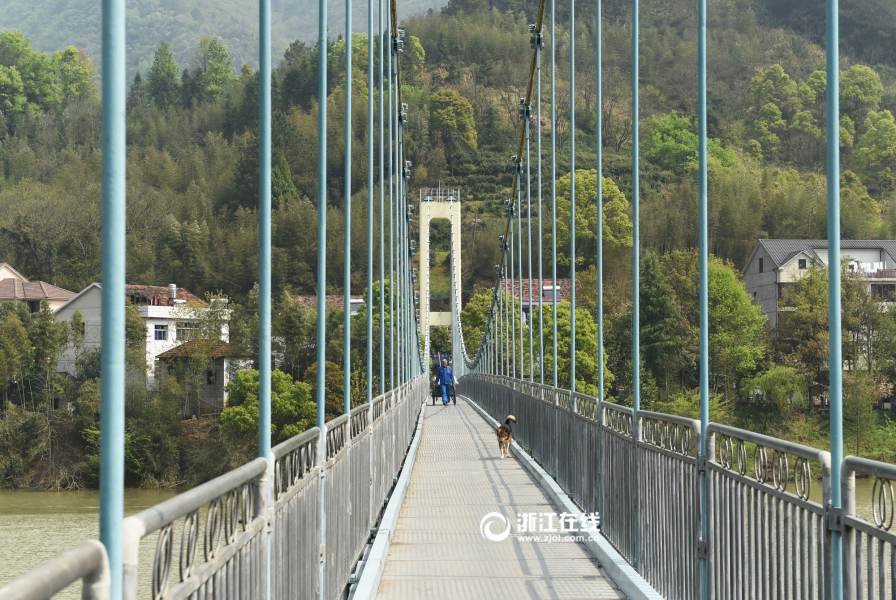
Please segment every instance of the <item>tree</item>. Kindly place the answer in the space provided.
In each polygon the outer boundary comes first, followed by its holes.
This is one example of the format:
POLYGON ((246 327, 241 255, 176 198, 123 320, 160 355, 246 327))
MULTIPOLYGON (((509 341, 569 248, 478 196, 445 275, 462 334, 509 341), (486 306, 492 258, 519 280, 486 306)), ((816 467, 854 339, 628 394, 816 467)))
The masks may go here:
MULTIPOLYGON (((744 377, 751 377, 760 364, 764 352, 766 319, 738 279, 733 264, 711 255, 708 263, 709 327, 709 354, 710 382, 715 393, 730 393, 744 377)), ((689 325, 691 336, 688 345, 693 356, 698 356, 699 316, 699 268, 698 253, 696 249, 688 251, 675 251, 662 257, 663 271, 689 325)), ((695 372, 693 380, 698 380, 695 372)))
POLYGON ((789 310, 780 313, 776 335, 774 339, 775 360, 779 365, 790 367, 810 384, 818 383, 826 386, 829 380, 827 270, 819 265, 812 265, 799 280, 792 282, 786 291, 783 302, 789 310))
POLYGON ((478 352, 483 332, 488 321, 488 312, 492 303, 493 293, 490 289, 489 291, 474 295, 465 304, 461 312, 461 322, 464 334, 464 341, 467 352, 472 358, 478 352))
POLYGON ((454 134, 459 135, 464 144, 473 150, 477 149, 477 136, 472 107, 467 99, 462 96, 455 90, 446 88, 432 94, 430 102, 430 130, 434 133, 440 133, 448 144, 448 139, 454 134))
POLYGON ((866 132, 861 138, 853 155, 853 163, 857 174, 865 181, 875 185, 879 193, 893 188, 896 183, 896 121, 890 111, 885 110, 878 113, 870 111, 864 125, 866 132))
MULTIPOLYGON (((698 164, 698 138, 691 119, 683 116, 679 117, 675 110, 665 115, 651 115, 648 120, 648 134, 643 143, 643 156, 660 168, 681 175, 685 172, 696 169, 698 164)), ((708 162, 710 168, 735 165, 738 159, 733 151, 722 147, 718 139, 708 138, 707 143, 708 162)))
MULTIPOLYGON (((452 350, 451 338, 450 333, 450 328, 439 326, 430 326, 430 351, 434 353, 450 353, 452 350)), ((469 347, 468 348, 468 352, 470 352, 469 347)))
MULTIPOLYGON (((294 382, 291 377, 278 370, 271 372, 271 433, 273 438, 280 441, 288 439, 303 432, 314 424, 316 412, 315 404, 311 395, 311 388, 306 383, 294 382)), ((257 439, 259 424, 259 372, 256 370, 236 371, 235 380, 226 386, 230 395, 230 405, 221 413, 221 423, 228 429, 244 438, 257 439)))
MULTIPOLYGON (((32 104, 38 111, 48 109, 57 101, 56 92, 54 84, 57 74, 56 68, 51 58, 40 52, 31 49, 31 40, 18 31, 8 32, 0 33, 0 68, 14 68, 20 76, 22 87, 28 103, 32 104)), ((0 90, 0 98, 2 98, 2 90, 0 90)))
POLYGON ((225 92, 234 80, 234 74, 228 50, 217 37, 212 38, 202 37, 194 57, 194 64, 198 68, 202 89, 202 99, 215 99, 225 92))
POLYGON ((0 111, 6 113, 19 112, 23 111, 27 102, 27 97, 24 92, 24 86, 20 75, 14 66, 7 67, 0 64, 0 111))
POLYGON ((642 261, 639 292, 640 306, 640 319, 642 368, 650 371, 655 381, 664 383, 665 391, 663 396, 668 397, 671 392, 672 377, 681 366, 681 351, 685 336, 683 319, 676 304, 674 293, 668 285, 662 271, 658 257, 652 253, 648 253, 642 261))
POLYGON ((865 65, 858 64, 853 66, 847 71, 841 72, 840 85, 840 95, 841 111, 849 116, 854 123, 864 124, 870 113, 878 109, 883 93, 883 87, 879 75, 872 69, 865 65))
MULTIPOLYGON (((598 337, 596 324, 588 311, 577 307, 576 312, 576 387, 577 391, 596 397, 599 391, 598 337)), ((557 304, 558 381, 560 386, 568 389, 570 381, 571 351, 571 305, 568 300, 557 304)), ((544 304, 544 328, 543 332, 545 352, 543 360, 546 381, 553 376, 553 352, 548 350, 553 345, 553 306, 544 304)), ((604 378, 605 390, 609 389, 614 379, 613 375, 607 367, 607 356, 604 352, 604 378)), ((530 314, 532 323, 538 323, 538 309, 534 309, 530 314)), ((524 349, 528 351, 528 344, 524 344, 524 349)))
POLYGON ((88 55, 83 51, 69 45, 64 51, 54 53, 53 58, 58 76, 56 85, 58 99, 64 105, 72 101, 82 101, 96 97, 96 90, 94 85, 97 69, 88 55))
MULTIPOLYGON (((595 169, 578 169, 576 173, 576 247, 577 251, 576 264, 582 266, 593 263, 596 255, 597 191, 597 173, 595 169)), ((603 238, 605 248, 619 248, 630 247, 632 243, 633 228, 628 212, 628 202, 613 180, 604 177, 602 210, 603 238)), ((558 264, 569 266, 570 232, 570 188, 571 178, 568 174, 557 180, 557 222, 558 264)))
POLYGON ((163 40, 158 48, 152 65, 147 75, 146 87, 148 99, 160 108, 165 109, 174 105, 177 101, 180 87, 179 70, 167 41, 163 40))

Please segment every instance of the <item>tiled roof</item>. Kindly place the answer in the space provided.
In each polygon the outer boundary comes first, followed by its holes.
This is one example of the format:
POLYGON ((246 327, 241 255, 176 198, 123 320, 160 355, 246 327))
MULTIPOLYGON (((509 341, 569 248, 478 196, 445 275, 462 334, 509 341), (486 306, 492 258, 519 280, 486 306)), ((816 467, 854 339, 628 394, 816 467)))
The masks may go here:
MULTIPOLYGON (((776 267, 780 267, 796 254, 800 252, 807 252, 810 256, 814 256, 814 249, 827 249, 827 240, 765 239, 757 242, 766 250, 776 267)), ((883 250, 896 261, 896 241, 892 240, 841 240, 840 245, 841 249, 876 249, 883 250)))
POLYGON ((67 300, 75 296, 75 293, 44 282, 28 282, 10 278, 0 280, 0 300, 18 300, 27 301, 50 300, 67 300))
MULTIPOLYGON (((150 299, 155 298, 159 298, 159 305, 166 306, 170 304, 169 291, 169 287, 159 286, 153 286, 135 285, 125 284, 126 294, 129 297, 133 297, 150 299)), ((205 305, 205 301, 185 289, 178 287, 176 295, 178 300, 197 303, 205 305)))
MULTIPOLYGON (((537 301, 539 297, 539 279, 533 279, 511 280, 506 278, 503 282, 506 290, 512 285, 512 292, 515 298, 521 299, 523 303, 527 303, 529 299, 529 290, 531 289, 533 303, 537 301), (522 286, 522 294, 520 297, 520 283, 522 286)), ((562 301, 569 300, 571 287, 570 283, 570 279, 558 279, 557 282, 560 289, 558 291, 558 301, 562 301)), ((553 286, 553 280, 545 278, 541 280, 544 286, 553 286)), ((552 293, 545 296, 545 299, 552 298, 552 293)), ((581 288, 577 284, 577 291, 581 288)))
MULTIPOLYGON (((194 349, 202 342, 199 340, 191 340, 156 356, 157 359, 168 359, 192 356, 194 349)), ((213 358, 220 358, 226 355, 229 349, 229 345, 224 342, 219 342, 213 349, 211 353, 213 358)))

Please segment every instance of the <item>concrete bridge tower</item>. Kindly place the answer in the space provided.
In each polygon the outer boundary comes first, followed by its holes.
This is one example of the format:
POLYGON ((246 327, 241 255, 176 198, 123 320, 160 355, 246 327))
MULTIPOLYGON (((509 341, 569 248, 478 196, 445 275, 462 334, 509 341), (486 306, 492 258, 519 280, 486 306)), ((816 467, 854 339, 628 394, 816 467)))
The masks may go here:
POLYGON ((424 328, 426 342, 425 355, 429 361, 430 352, 428 331, 430 326, 441 326, 450 327, 452 332, 452 366, 457 376, 462 374, 463 362, 460 345, 460 332, 451 312, 430 312, 430 222, 434 219, 447 219, 451 226, 451 246, 452 250, 451 263, 451 311, 455 310, 456 304, 461 299, 454 293, 455 285, 459 290, 461 278, 460 266, 461 262, 461 219, 460 188, 421 188, 420 193, 419 226, 420 234, 420 259, 419 263, 420 299, 420 322, 424 328))

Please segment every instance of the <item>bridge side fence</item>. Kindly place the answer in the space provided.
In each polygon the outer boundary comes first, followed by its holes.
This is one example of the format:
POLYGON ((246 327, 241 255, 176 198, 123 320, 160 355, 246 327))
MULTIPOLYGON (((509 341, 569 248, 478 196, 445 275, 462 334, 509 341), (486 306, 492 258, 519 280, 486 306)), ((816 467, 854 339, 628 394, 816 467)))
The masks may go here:
MULTIPOLYGON (((270 459, 260 458, 124 520, 124 599, 150 596, 153 600, 264 598, 269 573, 272 600, 320 597, 322 584, 325 598, 342 598, 354 567, 371 540, 393 484, 397 479, 430 386, 422 375, 326 424, 323 432, 315 427, 274 447, 270 459), (150 589, 139 590, 139 543, 156 532, 150 589), (321 486, 326 500, 321 520, 321 486), (321 444, 325 445, 326 461, 321 465, 321 444), (273 495, 270 508, 267 496, 269 486, 273 495)), ((84 599, 106 600, 110 598, 108 561, 103 545, 91 540, 51 560, 0 589, 0 597, 17 600, 46 598, 81 580, 84 599)))
POLYGON ((600 512, 601 533, 634 568, 666 599, 683 600, 701 597, 701 558, 707 558, 709 599, 796 598, 815 600, 831 598, 832 557, 831 529, 843 531, 844 597, 853 600, 892 598, 896 592, 896 535, 890 530, 894 519, 896 466, 850 456, 843 459, 842 511, 831 510, 830 453, 712 422, 704 433, 698 420, 628 408, 569 391, 498 375, 474 374, 461 378, 462 391, 501 423, 511 413, 517 418, 513 438, 550 474, 584 512, 600 512), (876 478, 872 499, 873 523, 856 515, 855 474, 876 478), (708 537, 701 541, 700 473, 706 472, 708 537), (810 499, 812 486, 821 484, 821 504, 810 499), (707 436, 706 459, 698 454, 703 435, 707 436))

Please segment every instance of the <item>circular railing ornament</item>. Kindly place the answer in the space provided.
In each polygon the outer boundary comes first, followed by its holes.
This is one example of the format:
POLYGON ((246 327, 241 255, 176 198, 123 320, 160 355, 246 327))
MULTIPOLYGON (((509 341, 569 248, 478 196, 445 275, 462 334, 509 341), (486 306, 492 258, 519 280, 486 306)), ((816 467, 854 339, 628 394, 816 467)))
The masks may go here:
POLYGON ((872 494, 872 509, 875 525, 879 528, 889 531, 893 523, 894 513, 894 492, 891 480, 876 476, 872 494))
POLYGON ((767 480, 768 458, 766 449, 762 446, 756 445, 754 452, 754 476, 757 482, 765 484, 767 480))
POLYGON ((182 582, 189 578, 198 552, 199 540, 199 512, 197 510, 188 514, 185 518, 182 534, 180 557, 179 563, 180 571, 180 580, 182 582))
POLYGON ((773 484, 778 491, 784 492, 787 488, 789 477, 789 461, 786 453, 776 450, 773 455, 772 468, 772 472, 773 484))
POLYGON ((224 506, 224 497, 222 496, 212 501, 208 507, 204 540, 204 557, 206 562, 214 558, 219 550, 222 534, 224 515, 222 514, 224 506))
POLYGON ((167 591, 170 583, 170 575, 173 557, 172 538, 172 529, 173 525, 169 524, 159 530, 159 536, 157 542, 153 565, 152 584, 152 596, 154 600, 161 600, 167 591))
POLYGON ((794 467, 794 482, 798 497, 803 500, 808 500, 811 488, 811 466, 807 460, 801 457, 797 457, 794 467))

